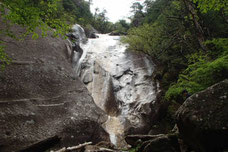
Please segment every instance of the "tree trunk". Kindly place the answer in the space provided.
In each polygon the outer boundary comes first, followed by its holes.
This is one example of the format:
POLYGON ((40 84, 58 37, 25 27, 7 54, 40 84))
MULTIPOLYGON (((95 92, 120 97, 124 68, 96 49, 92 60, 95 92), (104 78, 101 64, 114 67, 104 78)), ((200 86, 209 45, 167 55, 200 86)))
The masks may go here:
POLYGON ((204 32, 203 29, 198 20, 198 16, 195 8, 194 7, 192 2, 190 1, 192 0, 183 0, 186 8, 190 15, 191 15, 195 28, 197 35, 196 34, 198 41, 198 42, 201 48, 205 51, 207 50, 205 45, 203 43, 205 40, 204 32))

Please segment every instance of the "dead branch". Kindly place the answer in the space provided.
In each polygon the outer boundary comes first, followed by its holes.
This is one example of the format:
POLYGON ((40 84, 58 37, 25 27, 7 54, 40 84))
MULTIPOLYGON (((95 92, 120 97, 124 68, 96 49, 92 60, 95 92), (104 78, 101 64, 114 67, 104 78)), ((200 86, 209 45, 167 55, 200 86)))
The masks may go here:
POLYGON ((91 142, 85 142, 85 143, 77 145, 78 146, 69 147, 67 148, 65 147, 61 149, 56 151, 51 151, 54 152, 67 152, 71 151, 82 148, 88 145, 91 145, 93 143, 91 142))

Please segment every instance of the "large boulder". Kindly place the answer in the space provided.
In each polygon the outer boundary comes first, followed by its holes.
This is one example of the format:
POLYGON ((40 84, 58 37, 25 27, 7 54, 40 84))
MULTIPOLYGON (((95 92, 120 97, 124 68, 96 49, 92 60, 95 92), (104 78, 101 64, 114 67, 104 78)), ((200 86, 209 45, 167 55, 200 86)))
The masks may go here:
POLYGON ((90 25, 88 25, 83 29, 85 29, 85 33, 88 38, 97 38, 100 36, 96 35, 99 33, 95 28, 90 25))
MULTIPOLYGON (((60 137, 59 147, 76 145, 88 141, 95 143, 104 140, 108 140, 108 134, 103 130, 102 125, 106 120, 106 116, 102 110, 96 106, 92 98, 87 90, 78 78, 74 74, 69 56, 70 47, 68 42, 60 38, 53 38, 49 32, 49 36, 32 40, 31 35, 25 38, 24 41, 17 41, 0 34, 0 38, 4 43, 6 52, 12 60, 11 64, 4 70, 0 70, 0 152, 17 151, 55 136, 60 137)), ((16 34, 24 32, 24 29, 14 26, 11 30, 16 34)), ((0 30, 5 28, 1 21, 0 30)))
POLYGON ((73 24, 71 36, 75 38, 76 40, 77 41, 82 43, 86 43, 87 42, 87 38, 84 30, 79 24, 75 24, 74 26, 73 24))
POLYGON ((208 152, 221 151, 228 148, 228 91, 228 80, 223 81, 211 87, 188 98, 184 103, 178 110, 176 114, 177 124, 180 133, 185 143, 191 146, 194 150, 202 152, 208 152))

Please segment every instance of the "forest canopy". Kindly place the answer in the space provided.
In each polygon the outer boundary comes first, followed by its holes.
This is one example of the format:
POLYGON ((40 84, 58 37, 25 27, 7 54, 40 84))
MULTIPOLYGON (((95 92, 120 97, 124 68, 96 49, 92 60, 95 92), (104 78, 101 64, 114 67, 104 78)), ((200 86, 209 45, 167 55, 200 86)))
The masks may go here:
POLYGON ((131 27, 126 37, 122 41, 129 44, 129 49, 136 51, 143 52, 151 56, 158 65, 158 69, 155 75, 159 80, 164 91, 163 94, 163 100, 168 101, 171 107, 184 101, 181 93, 186 90, 190 94, 192 94, 202 90, 218 82, 228 78, 228 13, 227 1, 219 0, 146 0, 142 8, 139 4, 133 6, 134 14, 131 21, 131 27))

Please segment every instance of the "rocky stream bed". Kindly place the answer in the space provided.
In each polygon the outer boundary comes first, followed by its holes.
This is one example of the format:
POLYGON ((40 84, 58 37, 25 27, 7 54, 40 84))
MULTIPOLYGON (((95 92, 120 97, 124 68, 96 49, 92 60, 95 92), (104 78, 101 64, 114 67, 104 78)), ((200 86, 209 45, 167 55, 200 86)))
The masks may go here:
MULTIPOLYGON (((12 63, 0 72, 0 152, 7 152, 19 151, 40 152, 53 150, 58 152, 71 151, 128 151, 129 145, 136 147, 136 151, 143 152, 188 152, 192 151, 199 152, 225 152, 228 148, 228 80, 225 80, 189 97, 179 109, 176 114, 176 126, 173 131, 168 134, 148 134, 159 114, 159 109, 162 103, 157 98, 160 91, 159 84, 153 77, 156 66, 148 55, 127 50, 127 46, 121 43, 119 36, 100 35, 94 36, 98 38, 87 40, 83 30, 79 25, 75 25, 72 33, 68 35, 69 40, 51 37, 51 33, 46 37, 32 40, 30 35, 23 41, 18 41, 0 35, 0 39, 6 44, 6 52, 12 59, 12 63)), ((23 32, 25 29, 13 25, 12 30, 17 33, 23 32)), ((7 26, 1 23, 0 29, 7 26)))

